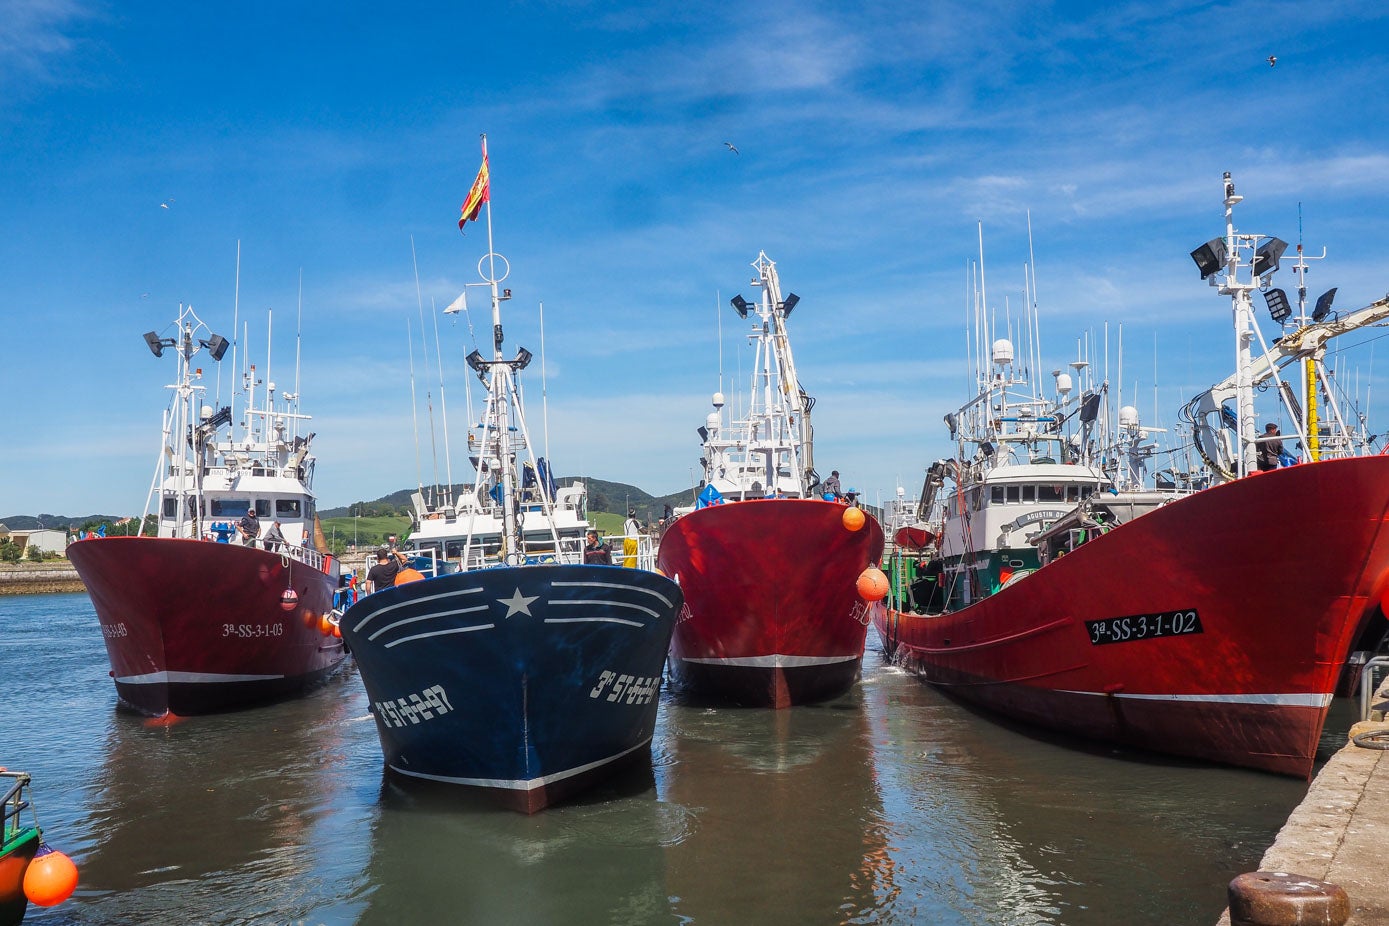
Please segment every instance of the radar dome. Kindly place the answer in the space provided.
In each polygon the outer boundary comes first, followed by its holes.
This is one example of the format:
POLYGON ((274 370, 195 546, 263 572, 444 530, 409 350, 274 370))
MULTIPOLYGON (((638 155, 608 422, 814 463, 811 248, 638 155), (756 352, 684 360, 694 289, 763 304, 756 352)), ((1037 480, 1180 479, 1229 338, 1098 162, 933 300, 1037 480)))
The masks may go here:
POLYGON ((715 408, 721 408, 725 403, 725 399, 724 394, 721 392, 715 392, 712 397, 712 403, 715 408))
POLYGON ((1006 339, 999 339, 993 342, 992 349, 992 361, 995 365, 1002 366, 1011 364, 1014 358, 1014 347, 1010 340, 1006 339))
POLYGON ((1135 407, 1126 405, 1120 408, 1119 413, 1119 423, 1121 427, 1137 427, 1139 424, 1139 415, 1138 411, 1135 407))
POLYGON ((1073 390, 1072 379, 1069 373, 1057 373, 1055 378, 1056 380, 1056 391, 1063 397, 1068 395, 1073 390))

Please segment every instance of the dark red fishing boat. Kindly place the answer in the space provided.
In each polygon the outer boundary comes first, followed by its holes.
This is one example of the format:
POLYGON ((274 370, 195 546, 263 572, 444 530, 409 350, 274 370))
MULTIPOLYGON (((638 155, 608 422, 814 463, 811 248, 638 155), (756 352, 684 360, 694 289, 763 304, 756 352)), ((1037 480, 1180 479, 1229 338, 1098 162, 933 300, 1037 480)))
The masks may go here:
MULTIPOLYGON (((276 398, 271 387, 263 392, 264 407, 248 401, 239 435, 218 440, 218 432, 233 420, 230 406, 216 412, 198 402, 203 390, 189 361, 204 347, 219 361, 228 342, 210 333, 189 307, 182 309, 174 338, 145 335, 157 357, 168 347, 176 349, 180 369, 164 428, 162 478, 158 491, 158 536, 85 536, 68 545, 67 554, 90 593, 105 640, 118 697, 124 705, 150 715, 203 713, 235 708, 299 694, 339 667, 346 653, 327 616, 333 611, 340 578, 339 563, 309 544, 314 531, 312 434, 300 436, 295 394, 276 398), (240 520, 253 509, 263 521, 253 547, 232 539, 240 520)), ((251 366, 244 394, 255 396, 255 366, 251 366)))
POLYGON ((784 321, 799 300, 793 293, 783 300, 774 263, 761 253, 755 264, 762 293, 756 306, 737 296, 731 302, 742 318, 757 317, 751 336, 757 350, 747 417, 726 428, 723 422, 724 398, 720 392, 702 429, 706 481, 696 509, 677 518, 664 532, 658 553, 658 568, 680 584, 687 604, 672 636, 670 666, 676 685, 688 693, 748 705, 782 707, 834 697, 846 691, 858 678, 870 614, 858 582, 866 570, 877 581, 884 540, 878 521, 862 509, 816 493, 820 481, 812 468, 811 400, 799 386, 784 321))
MULTIPOLYGON (((1134 483, 1135 464, 1101 468, 1075 450, 1106 443, 1091 433, 1102 392, 1087 392, 1072 406, 1068 376, 1054 404, 1010 398, 1007 391, 1016 382, 1010 342, 993 342, 994 374, 980 377, 981 395, 946 419, 960 445, 955 459, 932 466, 931 474, 954 482, 944 493, 942 543, 938 556, 899 555, 888 564, 894 590, 873 617, 889 657, 959 699, 1053 730, 1177 755, 1305 777, 1311 773, 1325 717, 1348 654, 1373 619, 1381 621, 1389 586, 1389 456, 1331 454, 1332 445, 1305 416, 1292 418, 1303 459, 1262 473, 1256 467, 1252 387, 1275 378, 1280 366, 1294 362, 1294 383, 1309 383, 1328 338, 1389 315, 1389 298, 1338 320, 1301 316, 1257 362, 1248 355, 1252 336, 1241 337, 1241 372, 1193 400, 1185 413, 1208 473, 1194 479, 1159 478, 1151 489, 1134 483), (1067 433, 1076 421, 1085 432, 1067 433)), ((1248 298, 1277 266, 1266 237, 1235 234, 1229 210, 1238 200, 1226 174, 1227 234, 1202 274, 1218 276, 1222 293, 1233 296, 1236 333, 1255 324, 1248 298)), ((1123 409, 1114 460, 1129 461, 1148 448, 1132 408, 1123 409)), ((1320 396, 1312 389, 1291 407, 1313 410, 1320 396)))

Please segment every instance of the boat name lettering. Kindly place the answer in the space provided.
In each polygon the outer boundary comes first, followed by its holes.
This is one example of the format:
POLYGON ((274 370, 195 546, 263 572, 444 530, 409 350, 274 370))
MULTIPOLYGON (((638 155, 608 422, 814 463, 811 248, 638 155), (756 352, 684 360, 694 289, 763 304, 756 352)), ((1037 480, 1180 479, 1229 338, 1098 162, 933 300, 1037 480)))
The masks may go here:
POLYGON ((1018 529, 1026 525, 1046 521, 1054 521, 1068 513, 1064 510, 1038 510, 1021 515, 1013 520, 1010 524, 1010 529, 1018 529))
POLYGON ((589 694, 590 698, 599 698, 610 685, 605 699, 610 702, 622 701, 627 704, 648 704, 654 699, 659 689, 660 677, 639 677, 627 674, 619 674, 611 670, 603 670, 596 684, 589 694))
POLYGON ((109 639, 123 638, 128 636, 128 631, 126 625, 122 622, 110 624, 101 624, 101 629, 105 637, 109 639))
POLYGON ((1196 609, 1167 612, 1110 618, 1085 622, 1092 645, 1101 645, 1200 633, 1204 632, 1196 609))
POLYGON ((381 723, 389 727, 402 727, 436 718, 453 710, 445 690, 441 685, 435 685, 422 691, 391 700, 373 702, 373 711, 381 723))
POLYGON ((284 624, 279 622, 274 624, 223 624, 221 634, 223 638, 232 637, 247 639, 251 638, 280 637, 284 635, 284 624))

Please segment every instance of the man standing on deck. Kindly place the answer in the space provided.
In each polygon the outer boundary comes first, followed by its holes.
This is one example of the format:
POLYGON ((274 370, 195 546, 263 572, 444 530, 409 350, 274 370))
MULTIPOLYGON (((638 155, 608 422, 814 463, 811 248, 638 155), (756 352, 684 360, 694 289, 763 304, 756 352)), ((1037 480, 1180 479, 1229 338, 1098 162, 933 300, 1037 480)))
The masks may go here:
POLYGON ((1265 424, 1265 434, 1258 442, 1256 450, 1256 462, 1258 471, 1271 471, 1280 467, 1280 458, 1284 451, 1280 430, 1276 423, 1270 422, 1265 424))
POLYGON ((371 585, 370 593, 392 587, 402 567, 402 554, 394 552, 383 546, 376 554, 377 563, 369 570, 366 578, 371 585))
POLYGON ((260 523, 253 501, 246 514, 239 520, 237 527, 242 536, 242 545, 254 547, 260 532, 260 523))
POLYGON ((841 499, 841 485, 838 471, 832 471, 831 476, 822 483, 821 488, 822 495, 827 495, 832 496, 835 501, 841 499))

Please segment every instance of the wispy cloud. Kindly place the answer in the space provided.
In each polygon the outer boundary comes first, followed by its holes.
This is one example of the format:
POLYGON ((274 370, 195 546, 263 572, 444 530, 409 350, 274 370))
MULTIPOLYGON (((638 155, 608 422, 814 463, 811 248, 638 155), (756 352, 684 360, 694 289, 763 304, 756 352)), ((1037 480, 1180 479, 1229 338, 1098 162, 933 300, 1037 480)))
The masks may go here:
POLYGON ((78 46, 74 27, 96 15, 90 4, 77 0, 7 0, 0 18, 0 87, 12 97, 27 85, 55 80, 64 61, 78 46))

